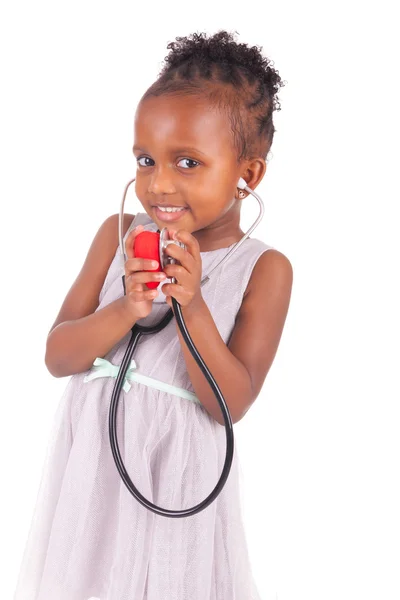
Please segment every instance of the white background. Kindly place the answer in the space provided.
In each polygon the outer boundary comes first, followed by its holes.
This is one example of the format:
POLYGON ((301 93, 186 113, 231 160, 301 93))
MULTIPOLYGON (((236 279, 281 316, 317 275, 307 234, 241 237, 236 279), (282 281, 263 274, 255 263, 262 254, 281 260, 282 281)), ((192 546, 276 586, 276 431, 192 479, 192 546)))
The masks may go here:
MULTIPOLYGON (((95 233, 107 216, 118 211, 125 184, 136 172, 132 151, 134 110, 140 97, 157 76, 170 41, 193 32, 238 31, 238 41, 261 46, 287 84, 279 92, 282 111, 274 113, 276 132, 267 173, 257 190, 265 201, 265 218, 253 235, 284 252, 293 264, 294 281, 290 308, 279 349, 260 396, 235 431, 244 476, 245 522, 254 575, 263 600, 396 600, 400 598, 399 382, 398 220, 393 217, 398 200, 399 117, 397 25, 392 11, 395 3, 318 2, 176 3, 71 1, 67 3, 39 1, 3 4, 1 19, 1 193, 2 209, 1 336, 2 340, 1 505, 2 598, 11 600, 32 515, 53 418, 68 379, 53 379, 44 365, 46 336, 66 294, 78 274, 95 233)), ((251 197, 243 203, 243 228, 248 228, 259 212, 251 197)), ((136 213, 144 209, 133 195, 127 197, 126 212, 136 213)))

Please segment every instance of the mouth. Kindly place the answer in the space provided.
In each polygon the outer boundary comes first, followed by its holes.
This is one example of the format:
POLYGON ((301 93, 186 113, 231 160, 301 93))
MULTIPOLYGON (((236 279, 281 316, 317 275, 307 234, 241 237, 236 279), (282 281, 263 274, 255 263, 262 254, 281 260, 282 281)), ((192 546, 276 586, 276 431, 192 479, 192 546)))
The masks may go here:
POLYGON ((179 210, 171 212, 164 211, 160 210, 157 206, 154 206, 153 208, 155 212, 158 219, 162 221, 169 222, 173 222, 178 220, 182 218, 182 216, 186 213, 188 209, 187 207, 183 207, 179 210))

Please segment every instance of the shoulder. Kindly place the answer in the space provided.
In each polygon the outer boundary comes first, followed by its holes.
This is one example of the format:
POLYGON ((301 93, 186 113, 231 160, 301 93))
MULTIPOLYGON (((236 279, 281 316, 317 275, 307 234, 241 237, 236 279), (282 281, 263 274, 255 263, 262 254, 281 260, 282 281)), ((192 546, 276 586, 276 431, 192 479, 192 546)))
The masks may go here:
MULTIPOLYGON (((115 213, 105 219, 100 228, 98 233, 107 239, 107 241, 111 247, 117 247, 119 243, 119 234, 118 230, 119 224, 119 213, 115 213)), ((131 214, 125 213, 123 219, 123 235, 124 237, 129 228, 135 216, 131 214)))
POLYGON ((278 279, 282 282, 291 287, 293 278, 293 269, 290 260, 281 252, 273 248, 265 250, 258 258, 253 269, 243 296, 244 298, 250 293, 255 294, 260 293, 264 286, 269 287, 278 279))
MULTIPOLYGON (((100 226, 93 240, 92 245, 96 247, 96 251, 99 252, 104 261, 104 263, 109 267, 119 246, 119 213, 115 213, 105 219, 100 226)), ((136 215, 125 213, 123 217, 122 231, 122 235, 124 238, 136 215)))

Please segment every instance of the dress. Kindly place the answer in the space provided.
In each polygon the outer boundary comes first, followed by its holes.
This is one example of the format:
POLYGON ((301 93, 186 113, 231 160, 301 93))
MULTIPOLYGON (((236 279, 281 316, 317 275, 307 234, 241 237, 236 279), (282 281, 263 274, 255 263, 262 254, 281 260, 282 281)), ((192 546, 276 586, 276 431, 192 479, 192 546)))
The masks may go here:
MULTIPOLYGON (((129 492, 119 475, 111 452, 108 429, 109 406, 115 379, 109 375, 88 380, 93 369, 71 376, 56 411, 35 507, 13 600, 261 600, 252 576, 241 512, 240 471, 236 442, 230 473, 222 491, 208 507, 191 517, 169 518, 149 512, 129 492)), ((195 506, 210 494, 221 474, 226 452, 225 427, 213 419, 200 403, 178 395, 179 390, 187 390, 196 401, 194 389, 190 381, 177 332, 176 322, 173 318, 160 333, 141 337, 133 356, 138 372, 176 387, 177 395, 131 380, 129 391, 120 391, 117 418, 117 432, 120 452, 131 479, 145 497, 163 508, 176 510, 195 506)), ((202 288, 202 295, 226 344, 229 340, 252 270, 261 254, 272 247, 257 239, 247 238, 228 261, 217 270, 202 288)), ((118 247, 100 293, 98 310, 122 296, 123 257, 118 247)), ((150 326, 169 309, 161 288, 169 279, 161 283, 151 313, 138 323, 150 326)), ((230 247, 201 253, 203 278, 226 254, 230 247)), ((119 366, 131 335, 131 331, 102 358, 119 366)), ((157 224, 145 213, 137 213, 125 236, 140 223, 149 231, 157 231, 157 224)))

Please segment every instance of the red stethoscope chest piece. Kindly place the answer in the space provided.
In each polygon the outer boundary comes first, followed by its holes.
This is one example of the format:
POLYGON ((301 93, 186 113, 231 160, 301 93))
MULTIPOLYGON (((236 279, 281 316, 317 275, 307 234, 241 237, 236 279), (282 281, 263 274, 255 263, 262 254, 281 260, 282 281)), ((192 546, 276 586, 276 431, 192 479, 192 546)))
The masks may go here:
MULTIPOLYGON (((160 233, 149 231, 143 231, 135 237, 133 245, 134 256, 136 257, 149 259, 158 261, 159 265, 157 268, 151 269, 146 269, 147 272, 153 272, 162 271, 159 248, 160 246, 160 233)), ((159 286, 159 282, 154 281, 146 282, 146 286, 150 289, 154 289, 159 286)))

